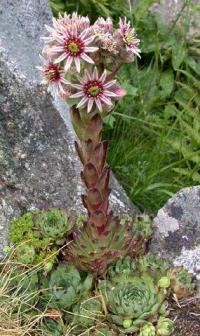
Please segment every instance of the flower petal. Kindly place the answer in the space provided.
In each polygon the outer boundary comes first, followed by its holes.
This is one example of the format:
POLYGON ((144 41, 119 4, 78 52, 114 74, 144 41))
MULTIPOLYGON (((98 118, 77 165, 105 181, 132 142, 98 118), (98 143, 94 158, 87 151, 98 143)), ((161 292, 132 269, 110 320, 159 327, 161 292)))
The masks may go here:
POLYGON ((99 98, 98 97, 95 101, 98 108, 101 113, 102 111, 102 106, 101 102, 99 98))
POLYGON ((77 93, 70 96, 70 98, 79 98, 84 96, 85 95, 84 92, 77 92, 77 93))
POLYGON ((108 97, 117 97, 118 95, 116 93, 106 90, 104 91, 104 95, 106 95, 108 97))
POLYGON ((99 76, 98 75, 97 67, 95 67, 92 77, 93 80, 97 80, 99 76))
POLYGON ((80 56, 82 59, 89 63, 94 64, 94 62, 86 53, 82 53, 80 56))
POLYGON ((87 110, 88 113, 91 111, 94 101, 93 99, 89 99, 87 110))
MULTIPOLYGON (((71 86, 80 90, 84 89, 83 88, 83 86, 79 84, 76 84, 70 83, 71 86)), ((80 79, 79 78, 79 80, 80 80, 80 79)))
POLYGON ((83 97, 81 101, 77 104, 77 108, 79 108, 83 106, 84 104, 85 106, 85 104, 88 100, 88 98, 87 97, 83 97))
POLYGON ((95 52, 100 49, 97 47, 85 47, 84 50, 86 52, 95 52))
POLYGON ((104 88, 106 88, 106 89, 116 84, 116 80, 111 80, 113 81, 110 81, 104 84, 104 88))
POLYGON ((74 57, 74 59, 76 67, 78 73, 80 73, 81 66, 80 63, 80 57, 74 57))
POLYGON ((103 95, 102 94, 101 99, 106 105, 112 106, 113 104, 111 100, 109 99, 111 98, 107 98, 107 97, 103 95))
POLYGON ((95 37, 95 35, 92 36, 84 40, 84 44, 86 45, 90 44, 94 39, 95 37))
MULTIPOLYGON (((87 28, 85 29, 84 29, 80 35, 79 34, 80 39, 84 39, 84 38, 87 34, 89 29, 87 28)), ((86 40, 84 42, 88 40, 86 38, 86 40)), ((93 39, 94 39, 94 38, 93 37, 93 39)))
POLYGON ((64 69, 66 71, 70 68, 73 60, 73 57, 72 56, 68 56, 64 69))
POLYGON ((105 69, 104 71, 99 79, 102 83, 104 83, 107 76, 107 72, 105 69))
POLYGON ((50 47, 49 50, 53 52, 63 52, 64 51, 64 47, 62 46, 52 46, 54 47, 50 47))
POLYGON ((62 53, 59 57, 54 60, 55 65, 56 64, 61 62, 68 56, 64 53, 62 53))

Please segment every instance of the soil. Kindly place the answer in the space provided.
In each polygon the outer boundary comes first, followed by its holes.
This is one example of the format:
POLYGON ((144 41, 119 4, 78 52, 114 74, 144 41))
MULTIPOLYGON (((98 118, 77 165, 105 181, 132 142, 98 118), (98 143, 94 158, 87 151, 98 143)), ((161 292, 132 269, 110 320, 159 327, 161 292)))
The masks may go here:
POLYGON ((192 297, 187 299, 177 302, 179 301, 174 301, 170 303, 170 317, 175 320, 175 330, 173 336, 200 336, 200 299, 194 298, 196 297, 192 297))

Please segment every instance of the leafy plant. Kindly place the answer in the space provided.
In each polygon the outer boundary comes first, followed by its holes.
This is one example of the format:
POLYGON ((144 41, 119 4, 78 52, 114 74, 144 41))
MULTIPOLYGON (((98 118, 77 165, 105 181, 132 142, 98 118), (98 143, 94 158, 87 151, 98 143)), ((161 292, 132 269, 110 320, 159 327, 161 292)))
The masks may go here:
POLYGON ((103 296, 107 306, 108 312, 107 318, 112 324, 114 329, 118 326, 118 330, 123 333, 128 333, 137 332, 140 327, 144 326, 149 319, 153 317, 155 319, 158 314, 163 303, 165 298, 164 291, 160 290, 155 286, 152 278, 146 274, 142 275, 144 276, 138 277, 136 276, 126 282, 124 281, 113 286, 113 282, 107 281, 102 281, 100 284, 100 290, 103 296))
POLYGON ((119 261, 108 269, 107 275, 110 281, 114 283, 124 283, 131 282, 134 277, 136 276, 140 277, 144 274, 148 274, 154 282, 155 285, 168 282, 169 286, 160 286, 161 288, 165 288, 170 287, 170 283, 170 279, 167 274, 169 269, 169 264, 163 259, 151 254, 148 254, 133 260, 129 255, 119 261))
POLYGON ((157 336, 169 336, 173 333, 174 329, 174 325, 173 321, 168 318, 162 317, 160 317, 158 321, 157 328, 157 336))
POLYGON ((84 271, 96 272, 99 275, 105 273, 108 266, 113 264, 127 254, 131 255, 133 257, 144 254, 146 248, 146 244, 150 238, 152 233, 152 222, 147 215, 140 215, 132 219, 128 216, 122 216, 119 218, 115 217, 115 218, 110 217, 107 223, 106 233, 102 240, 102 235, 99 234, 95 227, 91 227, 85 226, 81 234, 78 230, 77 238, 68 248, 68 253, 71 259, 78 268, 84 271))
POLYGON ((73 323, 76 327, 73 332, 77 334, 78 335, 85 330, 97 324, 99 320, 101 320, 104 316, 102 310, 102 304, 99 298, 90 296, 91 297, 86 297, 83 301, 74 306, 73 311, 74 314, 73 323))
POLYGON ((87 295, 88 291, 92 288, 93 277, 89 274, 86 278, 82 278, 79 272, 73 265, 69 265, 65 266, 57 266, 56 270, 52 271, 48 278, 44 279, 43 283, 43 287, 46 288, 41 298, 41 301, 44 306, 44 304, 48 307, 52 308, 65 309, 70 308, 73 304, 77 303, 80 299, 87 295))
POLYGON ((99 16, 106 17, 112 17, 117 20, 118 20, 119 16, 127 16, 128 12, 128 3, 125 2, 125 3, 120 0, 98 0, 100 1, 92 0, 50 0, 50 2, 54 15, 56 16, 60 13, 66 12, 71 13, 74 11, 78 11, 81 15, 87 15, 92 19, 90 20, 95 21, 99 16))
POLYGON ((35 217, 35 227, 36 231, 38 228, 39 236, 40 234, 42 238, 49 238, 53 240, 54 241, 58 241, 63 239, 63 238, 71 233, 72 226, 72 222, 71 222, 67 213, 58 209, 51 209, 47 211, 40 211, 35 217))
POLYGON ((156 336, 156 330, 152 323, 150 322, 146 324, 140 329, 140 331, 139 336, 156 336))
POLYGON ((63 336, 65 331, 64 325, 62 321, 63 320, 58 320, 48 319, 46 318, 41 324, 42 328, 42 332, 43 332, 45 336, 63 336))
POLYGON ((172 268, 169 272, 169 274, 171 282, 171 287, 174 292, 179 299, 184 298, 185 298, 193 293, 195 288, 195 285, 192 279, 192 277, 188 272, 188 271, 181 267, 176 267, 178 268, 172 268))
POLYGON ((40 210, 33 212, 29 212, 11 222, 9 233, 9 240, 11 244, 14 244, 15 248, 12 255, 21 263, 28 264, 36 264, 42 261, 47 260, 44 264, 44 267, 47 272, 51 269, 56 260, 57 251, 61 240, 66 238, 71 232, 72 225, 66 213, 58 209, 51 209, 46 211, 40 210))

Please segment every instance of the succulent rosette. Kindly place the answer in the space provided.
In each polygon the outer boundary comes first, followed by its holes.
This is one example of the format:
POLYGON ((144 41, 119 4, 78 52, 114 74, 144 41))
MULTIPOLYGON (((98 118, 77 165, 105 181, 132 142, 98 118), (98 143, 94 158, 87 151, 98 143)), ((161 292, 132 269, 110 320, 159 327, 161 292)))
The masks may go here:
POLYGON ((127 254, 132 244, 135 244, 135 238, 131 233, 131 229, 128 222, 124 225, 121 225, 119 219, 116 217, 109 216, 105 226, 102 223, 102 214, 99 212, 94 214, 96 215, 98 220, 96 220, 97 226, 91 225, 85 225, 83 229, 74 233, 76 239, 70 245, 68 249, 67 254, 68 258, 75 264, 77 268, 83 271, 87 271, 101 275, 105 273, 106 269, 127 254))
POLYGON ((140 330, 139 336, 156 336, 156 329, 150 321, 149 323, 145 324, 140 330))
POLYGON ((73 304, 77 303, 80 299, 87 295, 92 287, 93 278, 91 274, 85 277, 82 277, 76 267, 72 265, 68 265, 66 266, 58 266, 56 270, 52 271, 50 275, 43 281, 43 286, 45 289, 41 297, 41 304, 48 307, 58 309, 65 309, 70 308, 73 304))
POLYGON ((73 331, 74 333, 78 335, 88 329, 88 328, 93 326, 104 317, 102 306, 102 304, 99 298, 97 297, 87 296, 89 297, 84 298, 84 300, 77 304, 73 307, 73 315, 74 317, 72 322, 74 326, 73 331))
POLYGON ((35 227, 38 231, 39 236, 42 236, 43 238, 47 238, 51 239, 55 241, 58 241, 62 239, 66 236, 70 234, 72 230, 72 222, 69 217, 69 216, 65 211, 57 209, 50 209, 46 211, 41 211, 36 214, 34 218, 35 223, 35 227))
POLYGON ((118 283, 129 280, 132 277, 136 275, 136 262, 129 256, 125 256, 125 257, 119 260, 113 265, 108 269, 107 275, 109 278, 109 280, 115 283, 118 283))
POLYGON ((169 275, 171 282, 171 287, 178 299, 180 299, 185 298, 193 293, 195 289, 195 285, 192 278, 191 274, 185 269, 182 267, 178 267, 170 269, 169 274, 169 275))
POLYGON ((161 288, 170 288, 170 278, 168 274, 169 265, 166 261, 153 254, 148 254, 137 259, 133 259, 132 257, 128 255, 118 261, 108 269, 107 275, 110 281, 114 283, 126 283, 131 281, 135 276, 139 277, 145 275, 143 274, 148 274, 152 279, 155 285, 161 288))
POLYGON ((172 334, 174 330, 174 325, 173 321, 168 318, 162 317, 160 317, 158 321, 157 328, 156 327, 157 332, 156 336, 168 336, 172 335, 172 334))
POLYGON ((111 322, 114 327, 118 326, 118 330, 122 333, 126 334, 136 332, 143 326, 152 318, 156 318, 159 314, 160 308, 164 301, 165 295, 163 291, 158 289, 158 287, 154 285, 153 279, 146 274, 141 277, 133 277, 131 281, 126 283, 120 283, 115 285, 114 286, 112 282, 106 281, 101 282, 99 289, 102 294, 107 306, 108 312, 107 319, 111 322))

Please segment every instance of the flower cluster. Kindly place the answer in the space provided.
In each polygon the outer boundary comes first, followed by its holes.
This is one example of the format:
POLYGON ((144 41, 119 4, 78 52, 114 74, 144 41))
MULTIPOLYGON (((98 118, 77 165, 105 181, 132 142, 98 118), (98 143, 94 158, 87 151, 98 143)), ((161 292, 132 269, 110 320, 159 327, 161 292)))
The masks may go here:
POLYGON ((70 104, 75 106, 80 109, 84 109, 88 112, 108 112, 113 109, 115 100, 118 100, 124 96, 125 92, 115 80, 116 73, 123 63, 134 61, 135 56, 139 56, 140 50, 138 47, 139 41, 136 37, 134 29, 130 27, 130 22, 120 19, 118 28, 114 29, 111 18, 105 19, 99 18, 92 26, 88 17, 79 16, 76 12, 70 15, 66 14, 63 16, 59 15, 57 21, 54 17, 52 27, 46 26, 48 33, 48 37, 43 37, 45 44, 42 52, 40 69, 43 76, 43 83, 48 85, 48 90, 55 96, 60 96, 70 104))

